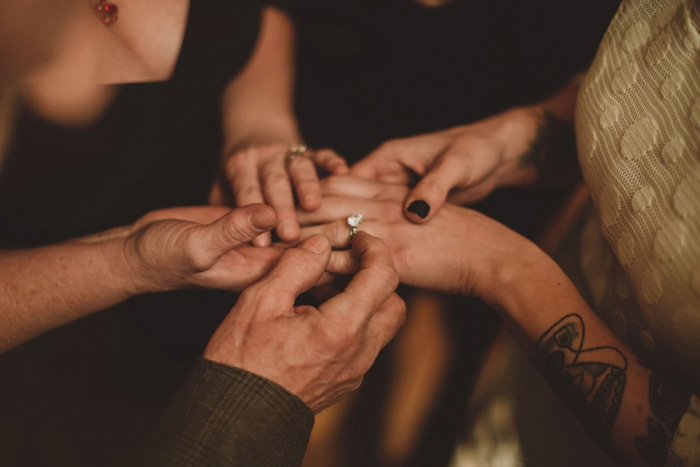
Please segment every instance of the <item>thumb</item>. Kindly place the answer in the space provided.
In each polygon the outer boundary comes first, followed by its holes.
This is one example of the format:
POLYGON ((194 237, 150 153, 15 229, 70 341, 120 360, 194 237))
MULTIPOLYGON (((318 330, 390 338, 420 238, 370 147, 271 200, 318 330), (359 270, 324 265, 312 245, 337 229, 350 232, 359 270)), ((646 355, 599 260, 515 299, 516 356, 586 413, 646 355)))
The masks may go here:
POLYGON ((407 219, 415 223, 424 223, 430 220, 439 210, 445 202, 449 192, 452 187, 440 175, 438 171, 434 171, 429 173, 418 182, 408 195, 404 204, 404 212, 407 219))
POLYGON ((250 241, 262 233, 271 230, 275 226, 277 221, 275 212, 271 207, 261 204, 254 204, 228 211, 228 213, 212 223, 198 228, 192 241, 203 250, 203 256, 211 261, 215 261, 232 248, 250 241))
POLYGON ((255 295, 260 294, 261 296, 265 294, 276 297, 275 302, 293 303, 297 296, 313 287, 324 273, 330 257, 331 250, 327 237, 320 235, 314 235, 303 241, 298 247, 286 250, 282 255, 278 263, 266 277, 246 289, 244 293, 255 295))
POLYGON ((440 209, 445 202, 451 190, 461 183, 466 169, 460 157, 455 157, 451 151, 447 151, 439 157, 428 171, 409 193, 404 204, 404 212, 409 221, 416 223, 424 223, 430 220, 440 209))

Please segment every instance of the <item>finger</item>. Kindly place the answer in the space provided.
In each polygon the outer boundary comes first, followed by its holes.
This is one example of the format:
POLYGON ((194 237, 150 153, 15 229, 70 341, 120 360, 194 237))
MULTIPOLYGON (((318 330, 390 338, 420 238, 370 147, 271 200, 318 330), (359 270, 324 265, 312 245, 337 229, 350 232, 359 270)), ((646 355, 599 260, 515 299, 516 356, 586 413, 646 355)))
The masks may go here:
POLYGON ((375 157, 367 156, 351 166, 350 170, 350 174, 359 177, 369 179, 379 179, 378 175, 380 171, 379 165, 381 162, 375 157))
POLYGON ((161 220, 172 219, 183 220, 205 224, 209 224, 219 219, 231 211, 231 208, 222 206, 187 206, 181 207, 165 208, 149 212, 136 222, 138 227, 142 226, 149 223, 161 220))
POLYGON ((356 163, 350 168, 350 174, 361 178, 375 180, 388 183, 408 185, 414 180, 415 176, 413 172, 404 166, 398 161, 385 161, 378 157, 374 157, 370 155, 356 163))
POLYGON ((351 250, 333 250, 327 268, 327 273, 335 275, 347 275, 354 274, 359 268, 359 263, 358 259, 351 250))
POLYGON ((429 171, 410 192, 404 204, 406 218, 416 223, 428 222, 443 205, 451 189, 460 184, 464 172, 464 168, 456 157, 451 157, 447 154, 439 158, 429 171))
POLYGON ((316 166, 324 170, 330 174, 348 174, 350 170, 345 159, 339 155, 332 149, 321 149, 314 152, 311 157, 316 166))
MULTIPOLYGON (((227 170, 229 174, 229 181, 235 202, 236 206, 241 207, 256 203, 264 203, 265 201, 259 179, 258 169, 256 159, 253 157, 234 156, 227 162, 227 170)), ((253 239, 253 243, 259 246, 268 246, 271 242, 271 237, 270 233, 265 233, 253 239)))
POLYGON ((276 314, 288 311, 292 307, 297 296, 311 288, 323 275, 330 256, 330 245, 325 237, 317 235, 305 240, 299 247, 286 250, 282 255, 278 263, 266 277, 246 289, 244 293, 247 299, 265 303, 269 313, 276 314), (274 309, 276 305, 285 309, 274 309))
POLYGON ((209 267, 228 251, 239 245, 246 243, 262 233, 275 227, 276 221, 275 212, 268 206, 261 204, 255 204, 233 210, 213 223, 197 228, 194 233, 189 239, 189 250, 197 262, 205 269, 209 267))
POLYGON ((297 157, 287 162, 287 169, 291 179, 301 207, 306 210, 313 210, 318 208, 321 203, 321 192, 319 178, 313 161, 307 157, 297 157))
POLYGON ((261 171, 261 176, 263 183, 263 190, 267 203, 275 209, 278 219, 278 224, 276 230, 279 237, 285 241, 292 241, 297 239, 299 234, 299 225, 297 220, 291 183, 285 164, 284 159, 280 158, 265 164, 261 171))
POLYGON ((371 178, 389 183, 408 184, 412 182, 416 175, 420 176, 425 173, 427 166, 434 156, 440 154, 444 147, 444 142, 442 138, 429 135, 402 139, 390 140, 382 144, 351 168, 351 173, 362 177, 371 178))
POLYGON ((300 234, 300 241, 315 235, 322 235, 327 238, 332 248, 336 249, 343 248, 348 248, 350 245, 350 228, 348 225, 346 220, 339 220, 331 222, 302 228, 300 234))
POLYGON ((406 304, 396 293, 392 293, 389 297, 380 307, 369 320, 367 328, 367 346, 377 354, 393 338, 405 322, 406 312, 406 304))
POLYGON ((323 312, 328 312, 337 319, 341 319, 349 326, 358 327, 366 323, 395 290, 399 282, 399 278, 388 249, 381 240, 364 232, 358 232, 352 239, 353 252, 360 258, 360 269, 347 286, 345 290, 329 300, 318 308, 323 312))
POLYGON ((339 195, 352 196, 360 198, 372 198, 378 195, 384 186, 384 184, 371 180, 349 175, 339 175, 326 178, 321 183, 322 196, 333 195, 339 195))

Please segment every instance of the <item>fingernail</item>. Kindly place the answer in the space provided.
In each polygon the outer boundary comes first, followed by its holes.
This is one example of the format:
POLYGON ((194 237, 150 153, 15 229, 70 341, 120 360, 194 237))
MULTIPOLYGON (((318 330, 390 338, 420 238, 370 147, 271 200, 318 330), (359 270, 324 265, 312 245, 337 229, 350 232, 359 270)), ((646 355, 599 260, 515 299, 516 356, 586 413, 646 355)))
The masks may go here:
POLYGON ((430 211, 430 205, 423 200, 416 200, 409 204, 407 210, 410 212, 415 214, 424 219, 430 211))
POLYGON ((311 252, 318 254, 323 253, 326 249, 328 245, 328 241, 326 237, 321 235, 318 235, 311 237, 304 242, 301 247, 311 252))
POLYGON ((266 210, 262 211, 256 211, 251 214, 250 221, 253 226, 258 229, 263 230, 268 230, 274 227, 276 223, 276 219, 271 211, 266 210))

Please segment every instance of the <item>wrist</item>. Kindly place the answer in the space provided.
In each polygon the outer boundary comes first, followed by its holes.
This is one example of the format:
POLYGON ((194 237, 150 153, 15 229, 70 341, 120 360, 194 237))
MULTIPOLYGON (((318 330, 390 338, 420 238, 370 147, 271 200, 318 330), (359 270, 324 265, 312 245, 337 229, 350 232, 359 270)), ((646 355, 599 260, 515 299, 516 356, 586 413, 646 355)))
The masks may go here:
POLYGON ((503 121, 499 133, 500 139, 503 145, 505 160, 521 161, 521 165, 527 165, 522 163, 522 159, 531 149, 536 142, 538 138, 546 119, 545 115, 546 113, 543 107, 536 105, 531 106, 519 107, 508 110, 501 114, 503 121))
POLYGON ((473 293, 497 309, 511 309, 518 296, 524 293, 532 293, 532 286, 534 278, 540 273, 549 267, 552 261, 537 245, 514 232, 508 232, 508 236, 499 236, 498 245, 489 250, 489 257, 487 263, 479 277, 479 281, 473 285, 473 293))
POLYGON ((288 147, 291 145, 301 143, 303 139, 296 123, 295 119, 283 116, 268 116, 251 121, 248 121, 246 126, 250 128, 247 132, 241 128, 237 128, 235 132, 229 133, 223 146, 223 152, 224 156, 228 156, 240 150, 252 147, 281 145, 288 147))
POLYGON ((129 235, 121 237, 108 239, 100 243, 103 257, 112 277, 115 285, 128 297, 145 293, 161 291, 162 290, 153 283, 145 272, 146 270, 136 251, 132 235, 129 235))

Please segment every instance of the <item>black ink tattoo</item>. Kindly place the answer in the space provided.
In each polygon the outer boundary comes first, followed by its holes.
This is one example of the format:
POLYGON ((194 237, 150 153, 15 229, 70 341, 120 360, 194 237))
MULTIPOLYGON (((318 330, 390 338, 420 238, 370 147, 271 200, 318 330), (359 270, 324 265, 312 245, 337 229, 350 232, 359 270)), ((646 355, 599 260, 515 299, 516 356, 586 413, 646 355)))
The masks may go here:
POLYGON ((586 428, 605 450, 609 448, 611 430, 619 409, 626 382, 627 361, 621 351, 609 346, 584 349, 585 328, 581 317, 574 313, 561 319, 539 338, 536 351, 536 362, 550 384, 579 417, 586 428))
POLYGON ((688 409, 690 402, 690 395, 667 384, 663 376, 652 371, 649 382, 649 401, 651 410, 656 418, 649 417, 647 421, 648 436, 635 438, 635 444, 645 462, 652 466, 664 466, 674 433, 683 415, 688 409))

